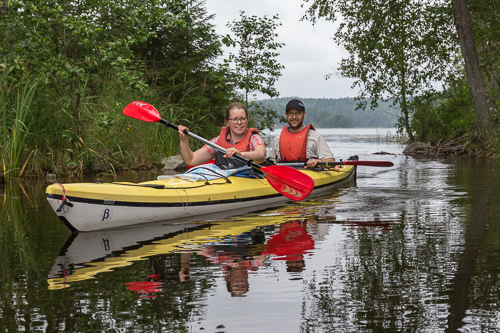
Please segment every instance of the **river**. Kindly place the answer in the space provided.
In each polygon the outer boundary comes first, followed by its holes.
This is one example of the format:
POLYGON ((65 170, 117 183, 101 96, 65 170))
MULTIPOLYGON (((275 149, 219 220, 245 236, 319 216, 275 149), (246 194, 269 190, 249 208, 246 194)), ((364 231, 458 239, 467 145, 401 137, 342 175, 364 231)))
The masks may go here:
MULTIPOLYGON (((393 140, 394 129, 320 129, 338 160, 357 154, 360 160, 388 160, 394 163, 392 168, 359 167, 356 183, 326 196, 284 206, 232 216, 222 215, 191 222, 73 234, 60 222, 45 200, 46 182, 16 182, 0 187, 0 237, 1 255, 0 332, 381 332, 500 332, 500 169, 495 161, 452 157, 443 160, 408 157, 401 154, 404 146, 393 140)), ((119 174, 120 179, 147 180, 155 174, 119 174)))

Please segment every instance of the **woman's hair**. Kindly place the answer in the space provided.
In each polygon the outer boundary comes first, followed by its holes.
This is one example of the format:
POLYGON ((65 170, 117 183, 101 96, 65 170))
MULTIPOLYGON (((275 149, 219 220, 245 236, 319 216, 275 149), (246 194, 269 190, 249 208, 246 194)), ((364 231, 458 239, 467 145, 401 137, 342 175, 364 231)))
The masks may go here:
POLYGON ((230 111, 234 109, 243 109, 245 112, 247 119, 248 117, 248 111, 246 106, 242 103, 238 102, 234 102, 229 105, 226 110, 225 117, 226 120, 229 120, 230 116, 230 111))

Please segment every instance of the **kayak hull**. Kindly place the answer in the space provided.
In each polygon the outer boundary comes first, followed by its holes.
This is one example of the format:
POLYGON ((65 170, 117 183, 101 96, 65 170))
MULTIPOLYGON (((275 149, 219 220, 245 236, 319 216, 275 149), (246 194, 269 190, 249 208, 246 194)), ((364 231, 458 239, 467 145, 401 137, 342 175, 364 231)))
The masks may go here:
MULTIPOLYGON (((242 210, 246 211, 250 208, 258 209, 291 201, 272 188, 265 178, 259 179, 231 176, 226 179, 218 179, 205 182, 195 182, 176 177, 136 184, 132 183, 89 183, 53 184, 47 187, 46 197, 50 205, 64 224, 72 231, 88 231, 129 226, 138 224, 165 221, 174 222, 195 216, 203 220, 203 215, 242 210), (66 204, 62 203, 64 195, 67 199, 66 204)), ((303 171, 312 177, 316 184, 310 196, 315 196, 329 194, 336 188, 348 185, 355 178, 356 166, 343 167, 340 172, 332 171, 303 171)))

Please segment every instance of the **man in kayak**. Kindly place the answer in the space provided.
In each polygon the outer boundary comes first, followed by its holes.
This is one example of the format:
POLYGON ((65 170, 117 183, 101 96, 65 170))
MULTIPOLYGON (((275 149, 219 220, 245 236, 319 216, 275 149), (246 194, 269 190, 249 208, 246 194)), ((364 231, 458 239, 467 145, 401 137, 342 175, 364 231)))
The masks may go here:
POLYGON ((258 163, 265 161, 266 157, 266 148, 263 140, 256 129, 247 127, 249 119, 246 105, 236 102, 229 105, 226 110, 225 119, 226 126, 222 128, 220 135, 210 141, 226 149, 226 155, 207 145, 205 145, 193 153, 189 145, 188 136, 184 134, 184 130, 190 130, 186 127, 179 124, 178 129, 180 140, 180 147, 181 155, 186 165, 191 166, 202 164, 209 161, 215 157, 215 164, 222 169, 232 169, 247 165, 246 163, 232 157, 236 154, 258 163))
MULTIPOLYGON (((287 103, 285 114, 289 126, 285 126, 279 135, 275 137, 271 151, 270 158, 275 162, 296 162, 298 161, 307 162, 307 167, 312 168, 321 162, 335 162, 335 159, 323 136, 317 132, 311 124, 305 126, 303 122, 306 113, 304 104, 299 99, 292 99, 287 103)), ((335 166, 335 170, 339 171, 339 166, 335 166)))

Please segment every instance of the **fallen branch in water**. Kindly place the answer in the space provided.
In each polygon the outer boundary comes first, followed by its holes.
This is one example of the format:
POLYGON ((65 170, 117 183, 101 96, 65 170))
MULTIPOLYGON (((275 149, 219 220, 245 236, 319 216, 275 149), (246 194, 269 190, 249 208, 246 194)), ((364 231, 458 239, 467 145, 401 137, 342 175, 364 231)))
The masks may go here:
POLYGON ((404 149, 403 154, 412 156, 433 157, 439 157, 451 155, 463 155, 467 153, 465 147, 461 144, 456 144, 462 141, 464 137, 458 137, 460 138, 446 140, 442 143, 439 141, 437 145, 433 146, 432 145, 420 142, 413 143, 409 145, 404 149))

